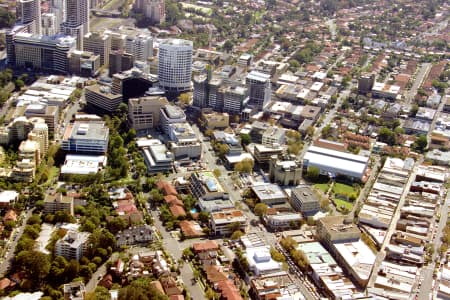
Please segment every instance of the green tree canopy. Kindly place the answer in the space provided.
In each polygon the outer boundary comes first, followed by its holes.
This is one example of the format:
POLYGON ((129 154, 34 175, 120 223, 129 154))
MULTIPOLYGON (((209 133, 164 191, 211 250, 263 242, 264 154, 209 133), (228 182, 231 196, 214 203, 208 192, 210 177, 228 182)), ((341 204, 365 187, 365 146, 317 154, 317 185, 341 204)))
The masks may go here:
POLYGON ((267 204, 263 203, 259 203, 255 205, 254 211, 255 215, 262 217, 263 216, 267 214, 268 207, 267 204))
POLYGON ((41 252, 32 250, 30 251, 25 250, 17 254, 16 260, 17 264, 21 267, 19 268, 24 271, 28 279, 32 280, 36 287, 38 287, 42 281, 49 273, 51 266, 49 256, 41 252))

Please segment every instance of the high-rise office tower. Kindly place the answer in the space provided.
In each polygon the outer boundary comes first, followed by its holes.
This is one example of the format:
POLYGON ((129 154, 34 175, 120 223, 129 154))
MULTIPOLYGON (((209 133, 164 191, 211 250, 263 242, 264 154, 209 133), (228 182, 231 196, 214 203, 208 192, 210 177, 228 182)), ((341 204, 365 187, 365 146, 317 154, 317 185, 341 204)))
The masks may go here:
POLYGON ((40 0, 17 0, 16 7, 16 15, 17 21, 27 26, 30 33, 35 34, 41 34, 41 11, 40 0))
POLYGON ((144 13, 146 17, 150 19, 152 23, 156 24, 160 24, 164 22, 165 20, 165 4, 164 0, 147 0, 147 4, 145 7, 144 13))
POLYGON ((129 53, 133 55, 135 60, 147 62, 146 61, 153 56, 153 41, 152 37, 148 34, 139 34, 135 36, 127 36, 125 40, 125 52, 129 53))
POLYGON ((249 104, 256 106, 260 110, 270 101, 271 95, 271 88, 270 75, 257 71, 251 71, 246 78, 246 82, 249 92, 249 104))
POLYGON ((100 65, 109 65, 109 56, 111 48, 111 36, 107 34, 101 34, 97 32, 90 32, 84 35, 83 46, 84 51, 88 51, 98 55, 100 55, 100 65))
POLYGON ((159 50, 158 73, 159 81, 159 85, 167 91, 180 92, 190 90, 191 88, 192 59, 193 43, 190 41, 178 39, 169 39, 160 43, 159 50))
POLYGON ((89 32, 89 0, 66 0, 65 4, 66 8, 65 19, 61 26, 61 31, 65 34, 70 35, 76 37, 77 41, 77 49, 82 50, 83 48, 83 38, 85 34, 89 32))
POLYGON ((46 35, 51 36, 57 34, 59 31, 59 26, 57 26, 56 19, 56 15, 53 13, 43 13, 41 19, 42 23, 41 24, 41 31, 43 35, 46 35))
POLYGON ((233 85, 225 87, 222 91, 224 100, 223 101, 223 111, 228 113, 231 115, 240 115, 245 105, 248 100, 248 89, 245 87, 233 85))
POLYGON ((160 24, 164 22, 165 20, 165 1, 163 0, 136 0, 134 4, 134 6, 135 10, 140 12, 144 14, 146 18, 150 19, 150 21, 154 24, 160 24))
POLYGON ((208 89, 208 78, 207 74, 201 74, 193 77, 193 106, 199 108, 204 108, 208 107, 208 100, 209 96, 208 89))
POLYGON ((66 13, 66 0, 51 0, 49 9, 51 13, 55 14, 57 31, 59 31, 62 23, 64 22, 66 13))
POLYGON ((114 51, 110 51, 112 52, 109 54, 109 74, 111 77, 115 74, 132 68, 134 63, 134 56, 131 54, 118 50, 114 51))

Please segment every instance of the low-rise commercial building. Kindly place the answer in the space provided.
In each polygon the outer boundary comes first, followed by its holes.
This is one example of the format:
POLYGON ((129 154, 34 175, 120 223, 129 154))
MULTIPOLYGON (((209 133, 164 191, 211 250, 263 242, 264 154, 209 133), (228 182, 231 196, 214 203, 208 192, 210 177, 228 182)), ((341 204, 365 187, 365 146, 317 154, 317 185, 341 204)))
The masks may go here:
POLYGON ((289 157, 273 155, 270 159, 269 170, 269 178, 271 182, 279 184, 284 186, 288 185, 293 186, 300 184, 300 181, 302 177, 302 166, 301 161, 296 160, 295 157, 289 157))
POLYGON ((103 155, 94 156, 92 155, 66 155, 65 161, 61 168, 60 174, 65 175, 69 175, 73 174, 78 175, 92 175, 96 174, 100 171, 106 166, 107 162, 107 157, 103 155))
POLYGON ((114 112, 118 107, 123 100, 122 94, 112 93, 111 88, 106 86, 95 85, 85 87, 85 97, 87 104, 95 107, 107 112, 114 112))
POLYGON ((282 270, 282 264, 272 259, 270 252, 270 246, 261 246, 259 247, 251 247, 245 249, 245 255, 247 259, 250 271, 257 277, 262 275, 267 274, 278 272, 282 270))
POLYGON ((357 289, 354 285, 345 275, 343 271, 327 250, 318 242, 312 242, 310 243, 305 243, 299 244, 297 249, 301 251, 306 255, 309 266, 312 270, 312 277, 316 284, 322 287, 329 299, 337 300, 340 299, 353 299, 353 295, 358 293, 357 289))
POLYGON ((320 203, 318 198, 313 189, 309 186, 303 185, 304 186, 299 186, 293 189, 292 190, 290 201, 291 204, 294 209, 302 213, 306 216, 310 216, 316 214, 320 209, 320 203))
POLYGON ((375 261, 375 256, 370 248, 360 240, 361 232, 357 226, 344 216, 329 216, 319 220, 317 227, 317 235, 319 239, 333 255, 339 263, 355 281, 358 286, 365 287, 369 280, 373 265, 375 261))
POLYGON ((395 85, 391 85, 384 83, 379 82, 375 82, 372 88, 372 95, 375 97, 385 98, 387 99, 396 100, 400 95, 400 87, 395 85))
POLYGON ((231 209, 229 210, 224 210, 220 212, 215 212, 211 213, 210 220, 211 233, 217 236, 227 236, 232 234, 234 230, 240 230, 245 233, 247 225, 247 219, 241 210, 231 209), (236 225, 239 224, 239 226, 236 225))
POLYGON ((219 129, 224 129, 228 127, 229 125, 229 116, 227 113, 209 112, 203 112, 202 115, 203 120, 204 118, 205 124, 205 128, 208 129, 212 130, 219 129))
POLYGON ((262 145, 266 146, 271 147, 275 145, 283 145, 285 142, 285 129, 277 127, 269 127, 262 135, 262 142, 261 140, 262 145))
POLYGON ((264 216, 264 221, 269 230, 274 231, 281 231, 289 229, 299 228, 300 226, 300 222, 302 221, 303 217, 300 213, 293 213, 289 212, 287 213, 279 213, 272 215, 272 214, 264 216))
POLYGON ((149 174, 164 173, 173 171, 173 165, 174 159, 173 155, 161 141, 155 139, 151 139, 138 142, 138 147, 141 148, 144 157, 144 161, 147 167, 149 174))
POLYGON ((68 125, 65 131, 61 144, 61 148, 66 151, 81 153, 106 153, 108 148, 109 130, 103 122, 77 122, 68 125))
POLYGON ((283 153, 283 148, 278 144, 273 144, 269 146, 267 145, 258 144, 254 144, 253 147, 253 154, 255 158, 256 162, 264 166, 266 166, 270 163, 271 159, 273 156, 277 156, 283 153))
POLYGON ((277 204, 283 204, 287 202, 287 196, 284 192, 278 185, 274 184, 262 184, 260 185, 255 185, 251 187, 252 190, 255 195, 258 202, 264 203, 270 206, 277 204))
POLYGON ((166 133, 167 135, 169 132, 169 124, 178 123, 185 123, 186 121, 186 116, 182 109, 180 107, 173 105, 166 105, 160 109, 160 124, 162 131, 166 133))
POLYGON ((168 100, 164 97, 158 96, 147 96, 149 97, 131 98, 128 101, 128 119, 130 126, 136 130, 143 130, 150 129, 156 127, 160 125, 160 114, 161 108, 168 104, 168 100))
POLYGON ((169 144, 171 150, 175 157, 176 158, 183 158, 198 159, 201 155, 202 146, 197 136, 191 127, 188 123, 174 123, 169 125, 169 130, 168 134, 171 141, 169 144))
POLYGON ((368 166, 369 157, 343 152, 315 146, 310 146, 307 151, 303 159, 303 167, 305 171, 310 167, 318 167, 320 174, 332 177, 343 176, 347 177, 353 180, 363 180, 368 166))
POLYGON ((331 248, 331 245, 335 242, 347 242, 356 241, 361 237, 361 233, 357 226, 353 223, 352 219, 348 219, 344 216, 328 216, 319 220, 317 226, 317 235, 319 239, 327 248, 331 248))

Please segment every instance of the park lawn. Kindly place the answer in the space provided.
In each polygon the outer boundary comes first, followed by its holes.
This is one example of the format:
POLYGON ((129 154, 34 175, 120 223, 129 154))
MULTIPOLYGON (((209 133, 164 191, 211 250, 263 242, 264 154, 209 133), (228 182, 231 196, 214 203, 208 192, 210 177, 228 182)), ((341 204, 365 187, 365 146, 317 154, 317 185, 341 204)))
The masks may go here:
POLYGON ((58 167, 57 167, 54 166, 49 169, 48 177, 47 181, 42 185, 46 187, 47 187, 51 185, 53 182, 54 178, 58 176, 60 171, 58 167))
POLYGON ((343 207, 345 210, 350 211, 353 209, 353 205, 352 203, 341 199, 335 198, 334 197, 334 202, 338 211, 341 211, 343 207))
POLYGON ((329 186, 331 186, 327 183, 323 183, 319 184, 314 184, 313 187, 314 188, 323 192, 323 193, 327 193, 328 189, 329 191, 329 186))
POLYGON ((189 3, 183 2, 181 2, 182 7, 185 8, 190 8, 201 11, 209 16, 211 16, 213 11, 212 10, 211 8, 201 6, 189 3))
POLYGON ((340 183, 335 183, 333 187, 333 193, 342 195, 346 195, 349 196, 353 194, 357 195, 357 192, 352 186, 340 183))

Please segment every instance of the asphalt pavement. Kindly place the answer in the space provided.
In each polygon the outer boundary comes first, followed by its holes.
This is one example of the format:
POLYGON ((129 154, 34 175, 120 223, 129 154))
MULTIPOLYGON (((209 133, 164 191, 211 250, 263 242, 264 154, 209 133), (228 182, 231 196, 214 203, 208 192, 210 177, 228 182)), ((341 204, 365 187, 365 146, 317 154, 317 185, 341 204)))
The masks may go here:
POLYGON ((112 262, 116 261, 119 257, 119 253, 115 252, 111 256, 107 261, 98 268, 96 272, 92 274, 91 278, 87 284, 85 285, 86 291, 87 292, 93 292, 97 286, 97 285, 102 278, 106 273, 106 266, 108 262, 108 261, 112 262))
POLYGON ((415 77, 415 79, 412 86, 406 94, 405 98, 408 104, 412 101, 415 96, 416 95, 419 88, 422 84, 426 76, 430 70, 431 68, 431 63, 423 63, 420 68, 415 77))
MULTIPOLYGON (((184 248, 180 247, 180 243, 168 232, 167 232, 160 219, 157 211, 151 211, 152 216, 154 220, 154 225, 158 230, 161 234, 164 248, 171 254, 175 262, 181 259, 184 248)), ((193 271, 188 263, 184 263, 180 270, 180 275, 186 287, 190 294, 192 299, 205 299, 204 293, 198 282, 192 284, 193 275, 193 271)))
POLYGON ((435 291, 439 283, 437 281, 435 288, 433 285, 434 280, 431 280, 437 261, 440 265, 445 259, 445 255, 442 257, 438 257, 439 252, 442 242, 443 231, 447 223, 449 210, 448 206, 450 203, 450 193, 448 193, 443 204, 440 211, 441 215, 438 225, 435 231, 436 233, 433 243, 435 251, 433 252, 431 263, 427 266, 422 269, 419 281, 421 284, 418 293, 418 300, 426 300, 430 299, 430 295, 435 291))
POLYGON ((27 221, 31 216, 33 212, 34 208, 27 211, 22 221, 22 224, 17 228, 15 230, 11 235, 9 240, 8 240, 6 244, 5 249, 7 249, 7 253, 5 257, 1 259, 0 270, 0 277, 2 277, 6 274, 10 267, 13 260, 15 248, 16 248, 17 243, 21 236, 26 225, 27 221))

